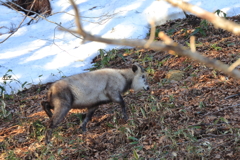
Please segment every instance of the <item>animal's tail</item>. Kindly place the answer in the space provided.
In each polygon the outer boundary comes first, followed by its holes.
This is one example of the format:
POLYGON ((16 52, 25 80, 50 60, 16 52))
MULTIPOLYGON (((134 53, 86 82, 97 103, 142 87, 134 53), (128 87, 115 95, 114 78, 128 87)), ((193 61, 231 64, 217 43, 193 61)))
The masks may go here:
POLYGON ((48 101, 42 101, 41 104, 43 109, 49 117, 50 118, 51 118, 53 114, 52 115, 51 109, 53 109, 53 108, 48 101))

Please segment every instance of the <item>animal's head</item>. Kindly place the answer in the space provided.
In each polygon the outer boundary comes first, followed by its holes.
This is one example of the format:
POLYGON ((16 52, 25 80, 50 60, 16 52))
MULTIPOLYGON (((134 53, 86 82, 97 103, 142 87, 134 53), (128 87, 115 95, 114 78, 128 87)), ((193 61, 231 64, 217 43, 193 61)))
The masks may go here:
POLYGON ((147 83, 147 75, 143 68, 141 66, 137 65, 133 65, 132 68, 133 73, 134 71, 134 77, 132 83, 132 89, 134 89, 136 91, 144 89, 145 90, 149 90, 149 85, 147 83))

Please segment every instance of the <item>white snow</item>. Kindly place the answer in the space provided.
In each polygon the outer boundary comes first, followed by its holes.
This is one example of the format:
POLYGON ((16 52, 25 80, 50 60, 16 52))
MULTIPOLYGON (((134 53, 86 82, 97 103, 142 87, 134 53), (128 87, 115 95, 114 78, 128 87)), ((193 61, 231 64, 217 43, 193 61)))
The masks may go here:
MULTIPOLYGON (((29 87, 33 84, 45 83, 57 80, 64 76, 68 76, 82 72, 92 66, 91 62, 93 58, 99 54, 99 49, 109 50, 115 48, 115 49, 122 48, 122 46, 110 45, 94 42, 88 42, 81 44, 81 39, 69 33, 60 31, 55 23, 61 24, 64 28, 75 29, 74 14, 73 8, 68 0, 52 0, 51 3, 53 11, 53 15, 47 18, 49 21, 42 19, 29 25, 25 25, 31 19, 27 18, 17 32, 12 35, 8 40, 0 44, 0 85, 6 89, 6 93, 15 93, 25 87, 29 87), (5 80, 1 78, 5 77, 10 75, 12 80, 5 80)), ((85 30, 93 34, 109 38, 113 38, 144 39, 149 31, 149 26, 148 21, 155 20, 157 25, 165 23, 169 19, 185 18, 182 10, 174 7, 162 0, 110 0, 75 0, 82 15, 82 22, 85 30)), ((201 7, 211 12, 213 12, 219 9, 225 12, 229 16, 238 15, 240 12, 240 5, 239 0, 185 0, 188 2, 201 7)), ((0 5, 0 42, 4 40, 9 35, 9 31, 16 29, 24 17, 24 15, 8 8, 4 6, 0 5)))

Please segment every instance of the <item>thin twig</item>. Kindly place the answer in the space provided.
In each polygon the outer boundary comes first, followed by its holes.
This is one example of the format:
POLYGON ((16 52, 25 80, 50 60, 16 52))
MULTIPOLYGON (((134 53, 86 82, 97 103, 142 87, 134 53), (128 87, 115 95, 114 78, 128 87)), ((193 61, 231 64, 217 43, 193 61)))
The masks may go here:
POLYGON ((233 122, 224 122, 216 124, 214 123, 204 123, 187 126, 190 128, 196 127, 199 126, 219 126, 225 124, 230 124, 234 123, 232 124, 237 123, 235 121, 233 122))
POLYGON ((27 17, 27 16, 30 12, 30 11, 34 5, 36 0, 34 0, 34 1, 31 6, 30 9, 23 19, 18 26, 15 31, 14 31, 8 36, 3 40, 0 42, 1 43, 5 42, 5 41, 11 37, 14 33, 16 33, 21 26, 23 22, 24 22, 27 17))
POLYGON ((233 63, 229 68, 229 72, 230 72, 236 68, 240 63, 240 59, 239 59, 233 63))
POLYGON ((195 52, 196 50, 195 40, 195 36, 191 36, 190 39, 190 48, 192 52, 195 52))
POLYGON ((151 28, 150 35, 149 39, 145 45, 145 46, 143 47, 148 48, 150 44, 154 41, 155 37, 155 33, 156 29, 154 21, 153 20, 150 22, 151 28))
POLYGON ((204 116, 215 114, 224 110, 229 109, 235 107, 240 106, 240 104, 236 104, 236 105, 226 107, 214 112, 210 112, 202 116, 202 117, 206 117, 204 116))
POLYGON ((213 138, 214 136, 214 138, 218 137, 229 136, 237 136, 234 134, 225 134, 217 135, 209 133, 210 134, 203 134, 200 136, 205 137, 213 138))
POLYGON ((240 93, 239 93, 225 97, 225 99, 228 99, 233 97, 238 96, 240 95, 240 93))

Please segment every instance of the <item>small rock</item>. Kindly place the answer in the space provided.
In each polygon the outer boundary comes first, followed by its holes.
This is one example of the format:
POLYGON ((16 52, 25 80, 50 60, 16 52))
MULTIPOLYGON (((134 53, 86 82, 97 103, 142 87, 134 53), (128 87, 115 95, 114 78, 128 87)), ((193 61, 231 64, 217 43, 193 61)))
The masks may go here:
POLYGON ((184 72, 179 70, 173 70, 169 71, 166 75, 166 78, 170 80, 181 81, 184 75, 184 72))

